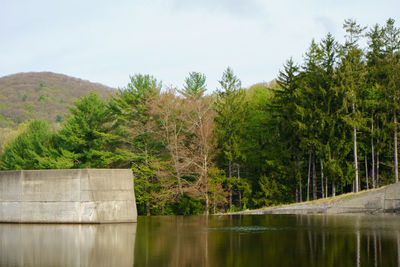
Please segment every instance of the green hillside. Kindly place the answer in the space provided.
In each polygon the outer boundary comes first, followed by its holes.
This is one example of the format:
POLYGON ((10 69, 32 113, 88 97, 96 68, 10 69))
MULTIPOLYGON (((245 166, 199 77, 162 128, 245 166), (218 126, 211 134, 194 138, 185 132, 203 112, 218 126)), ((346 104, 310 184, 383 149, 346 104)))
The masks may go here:
POLYGON ((20 73, 2 77, 0 79, 0 128, 15 126, 30 119, 43 119, 49 121, 50 123, 63 121, 68 111, 68 106, 73 105, 73 102, 82 96, 87 94, 91 91, 97 91, 102 97, 106 97, 115 92, 115 89, 99 84, 76 78, 70 77, 65 75, 48 72, 31 72, 29 73, 20 73))

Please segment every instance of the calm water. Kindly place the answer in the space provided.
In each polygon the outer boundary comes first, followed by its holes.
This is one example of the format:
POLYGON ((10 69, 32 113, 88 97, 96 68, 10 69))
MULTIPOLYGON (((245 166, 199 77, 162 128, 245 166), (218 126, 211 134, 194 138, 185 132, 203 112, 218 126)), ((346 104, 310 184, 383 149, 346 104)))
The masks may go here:
POLYGON ((247 215, 245 216, 195 216, 139 217, 138 224, 84 225, 32 225, 0 224, 0 266, 247 266, 400 266, 400 215, 372 216, 304 215, 247 215))

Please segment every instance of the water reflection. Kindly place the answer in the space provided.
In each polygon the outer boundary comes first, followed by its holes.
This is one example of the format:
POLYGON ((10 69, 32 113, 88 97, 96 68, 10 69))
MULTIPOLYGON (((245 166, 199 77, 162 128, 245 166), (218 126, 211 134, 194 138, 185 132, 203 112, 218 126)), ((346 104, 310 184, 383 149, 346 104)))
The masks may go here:
POLYGON ((139 217, 137 224, 73 225, 34 225, 0 224, 0 266, 156 266, 396 266, 400 267, 400 215, 386 216, 288 215, 247 215, 245 216, 197 216, 183 217, 177 216, 155 217, 139 217))
POLYGON ((136 266, 396 266, 400 267, 400 215, 385 216, 289 215, 247 215, 245 216, 221 216, 163 217, 139 218, 137 231, 134 262, 136 266))
POLYGON ((73 225, 54 225, 4 224, 0 224, 0 266, 112 266, 133 266, 134 261, 133 257, 136 231, 136 224, 73 225))

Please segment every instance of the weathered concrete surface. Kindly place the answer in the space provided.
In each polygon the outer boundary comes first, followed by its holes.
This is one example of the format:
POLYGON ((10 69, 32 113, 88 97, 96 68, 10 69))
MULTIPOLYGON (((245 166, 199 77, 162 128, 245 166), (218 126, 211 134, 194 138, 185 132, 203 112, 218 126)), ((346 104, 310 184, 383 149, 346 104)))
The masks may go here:
POLYGON ((134 192, 132 171, 128 169, 69 169, 67 170, 38 170, 4 171, 0 172, 0 222, 35 223, 102 223, 125 222, 137 222, 137 213, 134 192))
POLYGON ((330 214, 347 213, 371 213, 394 212, 400 212, 400 182, 380 189, 369 192, 366 192, 362 194, 351 199, 342 201, 337 203, 331 208, 327 209, 326 213, 330 214))
POLYGON ((359 193, 353 196, 335 201, 333 200, 329 202, 316 204, 311 202, 308 203, 294 204, 283 207, 267 208, 263 209, 240 212, 237 214, 337 214, 360 213, 368 213, 372 214, 377 213, 400 213, 400 182, 383 188, 359 193))

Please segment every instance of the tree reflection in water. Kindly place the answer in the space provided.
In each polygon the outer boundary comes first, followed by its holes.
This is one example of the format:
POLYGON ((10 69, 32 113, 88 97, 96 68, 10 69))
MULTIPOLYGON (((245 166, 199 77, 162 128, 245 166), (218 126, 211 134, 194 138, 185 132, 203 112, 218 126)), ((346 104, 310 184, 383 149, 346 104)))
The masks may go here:
POLYGON ((400 217, 395 215, 370 216, 362 215, 246 215, 237 216, 193 216, 139 217, 135 247, 135 266, 396 266, 400 266, 400 217))
POLYGON ((400 266, 400 217, 396 215, 368 216, 310 215, 240 215, 234 216, 191 216, 139 217, 138 224, 70 225, 34 225, 0 224, 0 266, 156 266, 329 266, 400 266))

